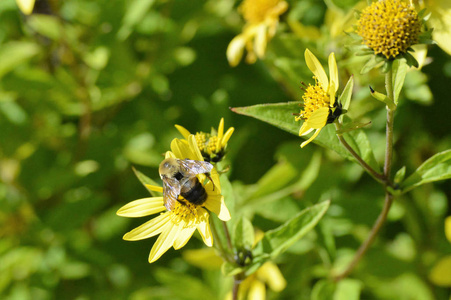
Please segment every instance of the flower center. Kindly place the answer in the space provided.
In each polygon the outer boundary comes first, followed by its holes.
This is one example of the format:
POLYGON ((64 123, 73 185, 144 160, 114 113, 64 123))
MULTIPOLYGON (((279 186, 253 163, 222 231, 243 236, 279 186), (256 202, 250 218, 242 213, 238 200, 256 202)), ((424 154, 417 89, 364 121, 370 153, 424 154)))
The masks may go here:
POLYGON ((172 217, 171 219, 173 223, 178 224, 183 221, 188 227, 190 226, 194 226, 199 223, 200 223, 201 219, 199 216, 196 205, 190 203, 186 201, 182 203, 177 201, 172 211, 172 217))
POLYGON ((419 35, 421 31, 421 24, 417 13, 410 5, 398 0, 386 0, 382 1, 373 2, 372 5, 364 9, 357 24, 357 32, 363 39, 362 43, 374 50, 375 54, 383 54, 387 59, 396 57, 399 53, 405 53, 407 49, 419 41, 419 35))
POLYGON ((217 135, 213 135, 201 132, 197 132, 199 133, 196 133, 195 137, 198 147, 202 154, 204 158, 208 161, 210 161, 211 157, 209 156, 219 153, 222 149, 217 147, 218 136, 217 135))
POLYGON ((276 7, 281 0, 245 0, 242 4, 240 8, 243 16, 246 21, 250 23, 259 23, 263 22, 272 9, 276 7))
POLYGON ((195 134, 195 138, 199 149, 202 153, 205 149, 207 144, 210 137, 210 135, 202 132, 199 132, 195 134))
POLYGON ((302 98, 304 102, 304 110, 301 110, 299 117, 296 117, 296 121, 301 119, 305 120, 309 119, 312 113, 316 110, 323 107, 329 107, 330 103, 329 96, 316 79, 316 84, 314 85, 309 84, 302 98))

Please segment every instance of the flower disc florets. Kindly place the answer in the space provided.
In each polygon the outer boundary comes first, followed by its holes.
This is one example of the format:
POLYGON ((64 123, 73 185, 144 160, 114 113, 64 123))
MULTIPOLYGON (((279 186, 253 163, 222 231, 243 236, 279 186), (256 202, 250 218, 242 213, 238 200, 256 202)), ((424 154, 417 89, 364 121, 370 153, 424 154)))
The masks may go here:
POLYGON ((304 102, 304 108, 296 119, 296 121, 300 120, 300 119, 304 120, 309 119, 312 113, 318 109, 322 107, 330 107, 330 98, 325 89, 321 87, 320 83, 316 79, 316 84, 314 85, 309 84, 302 98, 304 102))
POLYGON ((419 42, 419 36, 421 32, 421 28, 422 24, 418 15, 413 7, 400 0, 382 0, 374 3, 363 10, 357 25, 357 32, 364 40, 361 42, 373 50, 375 54, 381 54, 388 59, 394 58, 400 54, 405 53, 413 45, 419 42))

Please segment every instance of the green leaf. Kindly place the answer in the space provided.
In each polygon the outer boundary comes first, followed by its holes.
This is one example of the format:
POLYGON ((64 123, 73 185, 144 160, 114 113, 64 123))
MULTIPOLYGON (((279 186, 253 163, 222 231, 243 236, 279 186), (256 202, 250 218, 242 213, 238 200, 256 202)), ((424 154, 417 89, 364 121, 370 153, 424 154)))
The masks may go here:
POLYGON ((371 124, 371 120, 370 122, 364 123, 354 122, 343 125, 340 129, 335 132, 338 134, 342 134, 358 129, 362 128, 371 124))
POLYGON ((248 250, 252 249, 252 248, 254 241, 254 229, 251 222, 246 218, 245 217, 241 217, 235 224, 233 237, 234 245, 237 249, 248 249, 248 250))
MULTIPOLYGON (((348 81, 341 95, 339 96, 338 101, 342 105, 342 109, 347 110, 348 110, 350 103, 351 100, 354 83, 353 76, 351 76, 348 81)), ((340 116, 340 120, 342 120, 344 116, 340 116)))
POLYGON ((395 175, 394 182, 398 184, 402 182, 404 180, 406 171, 406 167, 404 165, 402 168, 397 171, 395 175))
POLYGON ((4 44, 0 47, 0 78, 4 76, 7 73, 13 70, 18 66, 24 63, 29 60, 38 53, 40 49, 37 44, 28 42, 11 42, 4 44))
POLYGON ((28 25, 34 30, 38 33, 44 36, 53 40, 59 40, 63 32, 63 28, 60 23, 59 19, 54 16, 41 14, 34 14, 28 17, 28 25))
POLYGON ((387 105, 390 109, 395 110, 396 108, 394 101, 384 94, 380 93, 376 91, 370 86, 370 92, 371 96, 377 100, 382 102, 387 105))
POLYGON ((393 62, 392 66, 392 70, 393 74, 392 78, 393 90, 394 98, 393 100, 396 105, 398 104, 399 96, 404 83, 407 72, 407 67, 406 60, 404 59, 397 59, 393 62))
POLYGON ((296 170, 290 162, 283 160, 274 165, 274 166, 261 177, 257 183, 257 189, 252 193, 250 197, 253 198, 279 191, 282 188, 289 182, 295 178, 297 174, 296 170))
MULTIPOLYGON (((260 104, 252 106, 231 108, 234 112, 261 120, 297 136, 301 125, 291 114, 299 111, 301 102, 288 102, 286 103, 264 104, 260 104)), ((381 170, 372 151, 366 134, 361 129, 343 134, 345 139, 362 158, 370 166, 377 171, 381 170)), ((354 157, 341 145, 336 135, 334 126, 330 125, 326 125, 318 136, 313 142, 336 152, 345 158, 355 161, 354 157)), ((348 118, 344 118, 346 123, 348 118)))
POLYGON ((362 288, 362 284, 360 281, 353 279, 343 279, 337 284, 333 299, 336 300, 359 300, 360 298, 360 292, 362 288))
POLYGON ((403 192, 404 193, 414 188, 423 184, 436 181, 443 180, 451 178, 451 149, 444 151, 436 154, 427 160, 420 166, 418 167, 416 171, 407 178, 400 186, 403 192))
POLYGON ((257 255, 260 253, 265 253, 270 254, 272 258, 274 258, 287 250, 292 245, 310 231, 316 225, 326 212, 331 202, 328 200, 305 209, 289 220, 277 228, 266 232, 262 240, 257 243, 254 253, 257 255))
POLYGON ((330 281, 325 279, 322 279, 315 284, 312 290, 311 296, 311 300, 328 300, 333 299, 333 297, 334 291, 336 287, 336 283, 330 281))
POLYGON ((221 269, 221 271, 224 276, 233 276, 240 273, 244 271, 244 268, 237 267, 235 264, 232 264, 226 261, 222 264, 221 269))
POLYGON ((122 21, 122 26, 118 32, 118 38, 121 40, 125 40, 131 33, 133 28, 140 22, 141 22, 144 17, 149 10, 154 4, 156 0, 135 0, 129 2, 126 7, 126 11, 124 17, 122 21))
POLYGON ((311 299, 314 300, 360 300, 360 292, 363 284, 359 281, 354 279, 344 279, 337 283, 331 281, 326 279, 322 279, 315 284, 312 290, 311 299))
POLYGON ((146 185, 148 185, 161 186, 158 184, 153 180, 134 168, 133 166, 132 168, 135 174, 139 180, 150 193, 153 197, 158 197, 162 196, 162 193, 150 190, 146 185))

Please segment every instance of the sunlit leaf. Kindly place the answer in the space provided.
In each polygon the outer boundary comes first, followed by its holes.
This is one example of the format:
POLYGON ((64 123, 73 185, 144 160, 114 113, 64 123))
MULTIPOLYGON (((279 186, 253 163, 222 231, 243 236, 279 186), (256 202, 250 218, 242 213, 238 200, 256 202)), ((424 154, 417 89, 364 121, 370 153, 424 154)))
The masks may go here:
POLYGON ((325 201, 305 209, 279 227, 275 229, 266 232, 264 238, 256 245, 257 253, 260 251, 269 254, 273 257, 275 257, 286 251, 289 247, 306 234, 316 225, 325 213, 330 205, 330 201, 325 201))
POLYGON ((400 187, 404 193, 414 188, 423 184, 436 181, 445 180, 451 178, 451 150, 447 150, 436 154, 424 162, 422 165, 418 167, 416 171, 409 176, 406 180, 401 183, 400 187))

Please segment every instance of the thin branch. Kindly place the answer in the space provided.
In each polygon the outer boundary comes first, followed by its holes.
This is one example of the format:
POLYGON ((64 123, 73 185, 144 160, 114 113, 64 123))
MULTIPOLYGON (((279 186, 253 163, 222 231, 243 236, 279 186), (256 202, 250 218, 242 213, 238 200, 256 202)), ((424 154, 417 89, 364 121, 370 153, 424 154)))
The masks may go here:
MULTIPOLYGON (((387 178, 382 174, 376 171, 363 160, 346 141, 342 135, 337 134, 337 136, 339 140, 342 144, 350 153, 364 169, 380 182, 384 184, 388 183, 387 182, 387 178)), ((339 124, 335 123, 336 129, 338 130, 340 126, 339 124)))
POLYGON ((361 245, 355 255, 353 259, 344 272, 334 278, 335 281, 339 281, 342 279, 347 277, 353 270, 360 261, 369 248, 372 244, 374 240, 381 228, 384 223, 385 223, 388 213, 393 201, 393 197, 390 193, 386 192, 384 204, 381 214, 378 217, 369 235, 365 241, 361 245))

